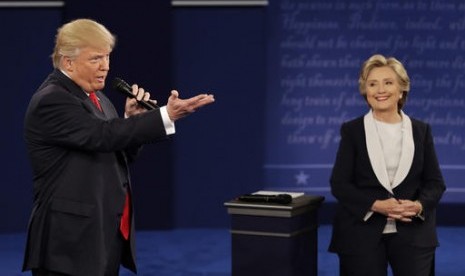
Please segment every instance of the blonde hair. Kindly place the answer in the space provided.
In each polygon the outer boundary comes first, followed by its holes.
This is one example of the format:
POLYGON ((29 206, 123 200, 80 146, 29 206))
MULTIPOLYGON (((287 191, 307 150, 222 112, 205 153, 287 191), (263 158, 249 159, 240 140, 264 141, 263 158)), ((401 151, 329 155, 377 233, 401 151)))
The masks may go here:
POLYGON ((55 39, 55 47, 52 55, 52 59, 54 68, 59 68, 61 59, 64 55, 73 58, 79 54, 80 49, 87 47, 93 47, 99 49, 108 49, 112 50, 115 44, 116 39, 114 35, 109 32, 104 26, 93 20, 89 19, 77 19, 64 25, 58 29, 55 39))
POLYGON ((394 71, 397 76, 398 81, 401 89, 402 95, 398 102, 398 110, 401 110, 405 103, 407 99, 407 95, 410 89, 410 79, 405 68, 402 63, 395 58, 391 57, 387 58, 379 54, 375 54, 365 61, 362 66, 359 78, 359 89, 362 96, 366 99, 366 84, 368 76, 372 69, 386 66, 390 68, 394 71))

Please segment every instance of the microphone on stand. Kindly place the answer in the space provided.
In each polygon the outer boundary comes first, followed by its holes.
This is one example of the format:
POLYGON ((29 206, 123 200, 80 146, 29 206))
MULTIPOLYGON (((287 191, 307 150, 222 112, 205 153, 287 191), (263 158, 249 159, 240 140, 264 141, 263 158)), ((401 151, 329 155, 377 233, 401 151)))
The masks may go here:
MULTIPOLYGON (((132 98, 136 98, 136 97, 132 92, 132 87, 127 83, 123 80, 119 78, 115 78, 112 82, 112 87, 116 90, 120 91, 128 97, 132 98)), ((141 100, 137 100, 138 103, 148 110, 151 110, 160 108, 158 105, 152 102, 148 101, 141 100)))

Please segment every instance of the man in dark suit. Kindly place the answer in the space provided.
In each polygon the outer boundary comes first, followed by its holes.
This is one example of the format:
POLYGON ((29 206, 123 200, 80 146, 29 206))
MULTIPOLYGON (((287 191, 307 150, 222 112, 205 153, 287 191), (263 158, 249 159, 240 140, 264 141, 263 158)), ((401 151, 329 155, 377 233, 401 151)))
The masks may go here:
POLYGON ((374 55, 363 64, 359 80, 360 91, 370 107, 368 114, 343 124, 341 128, 341 139, 331 178, 331 190, 338 203, 333 225, 333 232, 329 250, 338 254, 340 262, 340 276, 386 276, 389 264, 395 276, 425 276, 434 275, 434 255, 438 242, 436 234, 436 208, 445 190, 445 185, 436 155, 430 125, 407 116, 402 110, 410 88, 410 80, 402 64, 396 58, 386 58, 381 55, 374 55))
POLYGON ((102 25, 92 20, 80 19, 64 25, 58 30, 53 57, 54 70, 32 97, 25 118, 25 138, 33 170, 34 192, 34 204, 29 224, 23 271, 32 270, 32 275, 78 275, 89 276, 118 275, 120 264, 135 272, 134 219, 132 215, 132 201, 128 162, 133 161, 142 146, 175 133, 174 122, 199 108, 214 101, 213 95, 201 94, 185 100, 178 98, 178 92, 173 90, 166 106, 148 111, 139 105, 137 101, 149 101, 150 94, 135 85, 131 88, 136 98, 127 98, 124 118, 119 118, 114 106, 102 92, 109 69, 109 57, 114 45, 114 36, 102 25))

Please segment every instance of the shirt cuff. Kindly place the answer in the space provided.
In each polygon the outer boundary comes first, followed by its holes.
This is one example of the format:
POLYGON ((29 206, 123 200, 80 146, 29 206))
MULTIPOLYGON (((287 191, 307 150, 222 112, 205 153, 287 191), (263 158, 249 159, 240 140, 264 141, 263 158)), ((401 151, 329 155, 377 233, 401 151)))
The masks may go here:
POLYGON ((165 129, 167 135, 171 135, 175 133, 175 127, 174 123, 169 117, 166 106, 162 106, 160 109, 160 111, 163 122, 165 129))
POLYGON ((425 219, 425 218, 423 206, 420 201, 417 200, 414 202, 420 206, 420 211, 414 216, 422 220, 423 222, 425 219))
POLYGON ((373 214, 375 212, 371 211, 368 211, 363 220, 366 222, 373 214))

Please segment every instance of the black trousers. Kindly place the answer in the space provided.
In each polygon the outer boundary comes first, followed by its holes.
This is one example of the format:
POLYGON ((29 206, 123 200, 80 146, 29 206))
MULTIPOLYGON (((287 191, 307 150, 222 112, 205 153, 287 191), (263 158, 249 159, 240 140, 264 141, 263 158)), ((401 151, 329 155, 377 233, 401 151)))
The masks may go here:
POLYGON ((429 248, 423 248, 410 246, 395 233, 393 234, 385 234, 377 247, 373 251, 360 255, 351 255, 339 254, 340 266, 340 276, 386 276, 389 264, 394 276, 434 276, 434 265, 435 247, 429 248))
MULTIPOLYGON (((104 276, 118 276, 119 274, 120 267, 123 249, 129 246, 128 242, 124 240, 121 234, 118 229, 114 234, 115 240, 116 241, 108 252, 110 253, 107 257, 107 264, 105 270, 104 276)), ((32 276, 72 276, 68 274, 47 270, 47 269, 40 268, 38 269, 32 269, 32 276)), ((91 276, 89 275, 81 275, 84 276, 91 276)))

